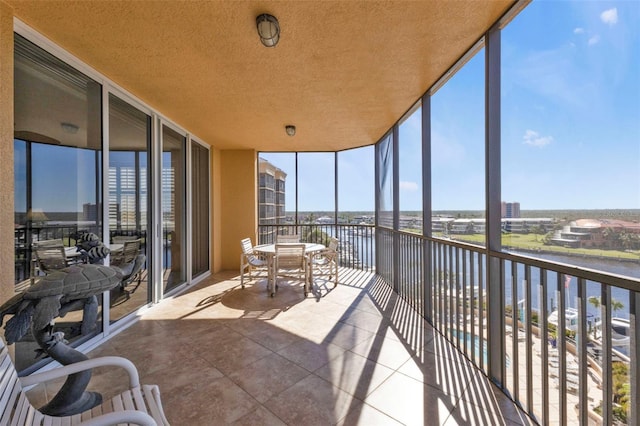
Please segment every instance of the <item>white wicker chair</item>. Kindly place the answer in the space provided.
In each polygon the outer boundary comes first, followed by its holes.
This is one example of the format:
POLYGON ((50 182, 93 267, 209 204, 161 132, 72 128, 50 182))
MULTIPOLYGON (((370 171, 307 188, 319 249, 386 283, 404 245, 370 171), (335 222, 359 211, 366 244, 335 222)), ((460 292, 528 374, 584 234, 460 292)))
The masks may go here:
POLYGON ((50 426, 57 425, 108 426, 123 423, 128 423, 146 426, 162 426, 169 425, 162 408, 159 389, 156 385, 140 385, 137 371, 133 363, 125 358, 109 356, 96 358, 78 362, 43 372, 19 378, 3 339, 0 339, 0 425, 36 425, 50 426), (129 389, 99 406, 76 415, 61 417, 56 417, 43 414, 31 405, 23 388, 89 369, 107 365, 124 368, 129 375, 129 389))
POLYGON ((250 281, 252 278, 252 271, 257 270, 268 271, 268 262, 261 256, 254 253, 253 246, 250 238, 241 239, 241 244, 242 250, 240 262, 241 285, 244 289, 244 277, 245 271, 248 271, 249 279, 250 281))

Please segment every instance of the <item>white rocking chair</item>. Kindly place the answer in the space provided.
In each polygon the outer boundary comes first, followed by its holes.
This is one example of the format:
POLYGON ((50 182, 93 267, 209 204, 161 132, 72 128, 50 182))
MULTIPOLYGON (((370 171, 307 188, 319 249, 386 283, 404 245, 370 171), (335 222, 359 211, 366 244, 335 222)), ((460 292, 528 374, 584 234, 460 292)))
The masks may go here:
POLYGON ((19 378, 4 341, 0 338, 0 425, 41 425, 45 426, 62 425, 107 426, 123 423, 128 423, 146 426, 168 426, 170 422, 166 419, 161 403, 158 385, 140 385, 137 370, 133 363, 125 358, 112 356, 96 358, 78 362, 43 372, 19 378), (82 371, 106 365, 124 368, 129 375, 129 389, 99 406, 76 415, 61 417, 56 417, 43 414, 30 404, 23 388, 82 371))

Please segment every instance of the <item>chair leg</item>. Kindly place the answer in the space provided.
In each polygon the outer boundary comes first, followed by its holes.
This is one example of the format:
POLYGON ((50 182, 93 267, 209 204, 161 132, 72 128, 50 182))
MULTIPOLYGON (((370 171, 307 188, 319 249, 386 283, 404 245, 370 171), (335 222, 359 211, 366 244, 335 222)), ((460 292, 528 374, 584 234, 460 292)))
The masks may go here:
POLYGON ((244 271, 245 267, 244 262, 244 256, 242 253, 240 256, 240 265, 241 283, 241 288, 245 289, 244 288, 244 271))
MULTIPOLYGON (((137 282, 135 286, 134 286, 132 290, 129 290, 129 293, 132 294, 137 290, 141 283, 142 279, 142 271, 139 271, 137 275, 137 282)), ((133 279, 136 280, 136 278, 133 279)))

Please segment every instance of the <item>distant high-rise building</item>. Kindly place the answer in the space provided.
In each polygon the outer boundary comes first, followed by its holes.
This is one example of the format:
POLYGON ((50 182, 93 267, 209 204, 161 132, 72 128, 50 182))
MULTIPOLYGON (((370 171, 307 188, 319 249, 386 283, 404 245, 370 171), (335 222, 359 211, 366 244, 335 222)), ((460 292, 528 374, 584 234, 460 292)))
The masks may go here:
MULTIPOLYGON (((283 171, 266 160, 259 158, 259 198, 258 202, 259 210, 259 225, 271 225, 284 224, 286 220, 285 199, 285 183, 287 174, 283 171)), ((262 235, 271 233, 275 235, 276 227, 270 229, 261 231, 261 241, 262 235)))
POLYGON ((101 204, 98 205, 93 203, 84 203, 83 206, 82 221, 97 221, 99 217, 99 214, 102 208, 101 204))
POLYGON ((501 202, 501 218, 520 218, 520 202, 501 202))

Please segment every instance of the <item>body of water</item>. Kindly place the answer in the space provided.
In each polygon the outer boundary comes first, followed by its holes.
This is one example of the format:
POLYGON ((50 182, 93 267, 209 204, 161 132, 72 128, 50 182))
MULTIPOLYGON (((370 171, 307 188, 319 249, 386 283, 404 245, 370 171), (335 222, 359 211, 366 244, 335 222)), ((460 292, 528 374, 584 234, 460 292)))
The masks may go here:
MULTIPOLYGON (((536 252, 535 257, 545 260, 572 265, 634 278, 640 278, 640 264, 636 262, 624 261, 614 259, 536 252)), ((361 235, 355 232, 359 227, 355 226, 337 237, 343 241, 347 241, 357 257, 366 264, 375 264, 375 238, 372 233, 371 236, 361 235)), ((613 313, 613 316, 628 318, 629 314, 629 290, 612 287, 611 295, 613 299, 622 303, 623 308, 613 313)), ((547 275, 547 309, 550 313, 557 305, 556 282, 557 274, 548 270, 547 275)), ((538 268, 532 268, 531 287, 532 308, 540 311, 539 293, 540 274, 538 268)), ((566 293, 567 307, 577 307, 577 279, 572 277, 568 285, 566 293)), ((524 265, 518 264, 517 300, 521 301, 525 295, 524 265)), ((599 297, 601 293, 601 286, 598 282, 587 281, 587 297, 595 296, 599 297)), ((505 290, 505 298, 507 303, 511 304, 511 271, 507 269, 506 274, 508 278, 505 290)), ((600 314, 600 309, 588 303, 587 312, 597 318, 600 314)), ((336 231, 335 227, 328 227, 329 234, 335 235, 336 231)), ((531 256, 531 253, 512 251, 510 253, 531 256)), ((469 275, 466 282, 470 281, 469 275)))
MULTIPOLYGON (((611 259, 591 258, 583 256, 575 256, 546 253, 537 253, 536 257, 546 260, 560 263, 569 264, 609 273, 637 278, 640 276, 640 264, 633 262, 611 259)), ((622 303, 622 308, 612 313, 613 316, 625 318, 629 318, 629 303, 630 291, 612 286, 611 291, 611 299, 622 303)), ((548 271, 547 280, 548 287, 547 294, 547 308, 549 312, 558 306, 556 286, 557 274, 548 271)), ((578 308, 577 293, 578 289, 577 278, 571 277, 566 287, 566 307, 578 308)), ((540 280, 540 275, 536 269, 532 268, 531 284, 532 307, 535 311, 540 309, 538 292, 540 280)), ((587 300, 590 296, 601 297, 601 284, 587 280, 586 287, 587 300)), ((519 264, 517 274, 520 281, 517 286, 518 300, 522 300, 525 291, 524 272, 524 266, 519 264)), ((587 307, 587 313, 595 318, 600 317, 600 309, 589 303, 587 307)), ((511 304, 511 283, 509 282, 505 291, 505 296, 511 304)), ((518 254, 516 251, 511 253, 518 254)), ((527 255, 531 254, 521 253, 527 255)))

